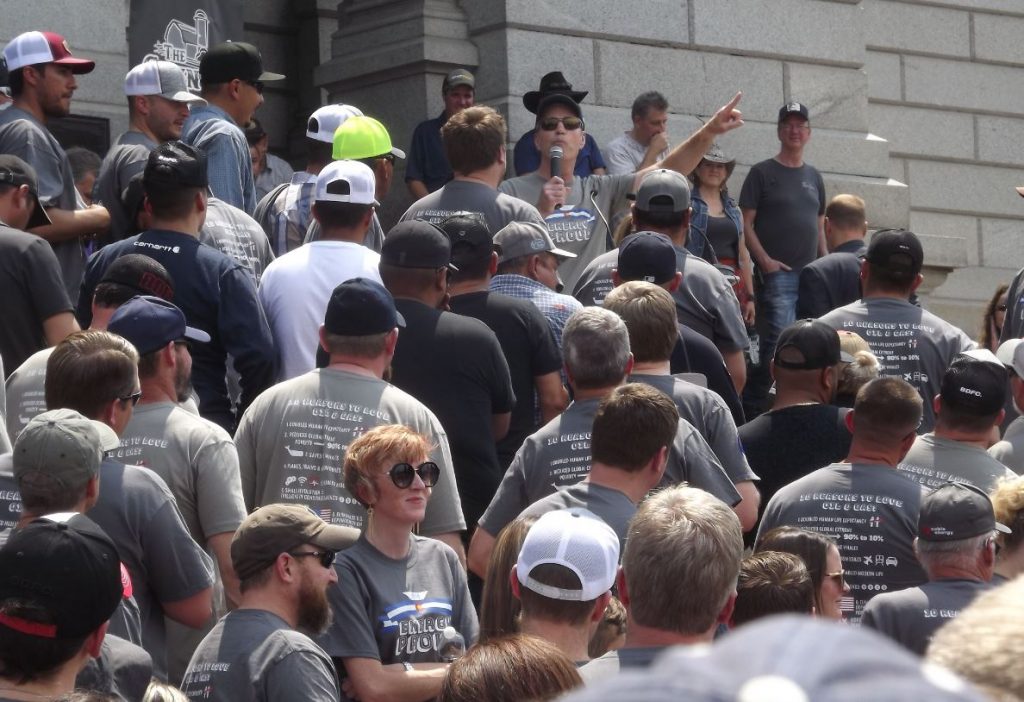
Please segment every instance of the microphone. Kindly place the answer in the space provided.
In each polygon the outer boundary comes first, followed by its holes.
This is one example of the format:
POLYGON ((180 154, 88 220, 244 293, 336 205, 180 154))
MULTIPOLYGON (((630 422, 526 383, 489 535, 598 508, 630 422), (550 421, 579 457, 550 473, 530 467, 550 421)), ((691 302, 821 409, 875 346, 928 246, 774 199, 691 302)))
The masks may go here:
POLYGON ((549 157, 551 165, 551 177, 561 176, 561 163, 563 155, 563 148, 557 145, 552 145, 549 151, 549 157))

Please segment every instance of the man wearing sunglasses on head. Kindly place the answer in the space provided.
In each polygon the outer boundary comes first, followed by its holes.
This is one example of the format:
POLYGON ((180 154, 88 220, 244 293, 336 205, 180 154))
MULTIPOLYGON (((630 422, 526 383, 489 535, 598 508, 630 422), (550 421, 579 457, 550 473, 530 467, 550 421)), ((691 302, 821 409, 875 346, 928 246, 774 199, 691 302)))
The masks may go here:
POLYGON ((634 174, 579 177, 574 175, 575 161, 585 141, 585 125, 580 105, 567 95, 553 94, 541 99, 537 112, 535 143, 541 155, 540 168, 533 173, 504 181, 499 187, 500 191, 534 204, 546 219, 555 244, 576 254, 577 258, 562 265, 561 273, 566 286, 571 288, 589 262, 612 247, 609 221, 614 211, 625 207, 627 194, 635 190, 642 176, 652 169, 663 168, 687 174, 695 168, 716 137, 743 124, 741 113, 735 108, 740 99, 739 93, 688 139, 670 151, 666 158, 634 174))
POLYGON ((242 130, 263 102, 264 83, 283 80, 286 76, 263 70, 261 54, 256 46, 243 42, 224 42, 209 49, 200 61, 201 95, 209 104, 192 111, 182 130, 182 141, 205 151, 209 162, 210 188, 216 197, 252 215, 257 203, 254 177, 248 143, 242 130))
POLYGON ((326 591, 339 581, 333 565, 337 552, 354 545, 360 533, 352 528, 328 525, 301 504, 277 504, 265 506, 247 517, 235 533, 231 543, 231 562, 241 581, 241 604, 221 620, 197 648, 181 686, 188 698, 219 701, 250 700, 339 700, 341 690, 331 661, 325 652, 309 637, 319 635, 332 620, 326 591))

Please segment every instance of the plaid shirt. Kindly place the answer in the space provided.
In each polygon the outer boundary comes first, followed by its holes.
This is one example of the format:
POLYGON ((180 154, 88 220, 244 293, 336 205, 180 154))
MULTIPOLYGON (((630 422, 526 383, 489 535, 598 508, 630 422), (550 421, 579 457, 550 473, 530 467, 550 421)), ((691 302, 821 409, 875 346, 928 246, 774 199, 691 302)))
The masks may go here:
POLYGON ((294 173, 288 186, 281 190, 269 205, 261 223, 270 238, 276 255, 280 256, 302 245, 312 218, 311 209, 315 192, 316 177, 304 171, 294 173))
POLYGON ((504 274, 493 277, 490 283, 491 291, 530 301, 540 310, 547 320, 555 336, 560 351, 561 349, 562 332, 567 321, 575 312, 583 308, 582 304, 573 297, 557 293, 541 283, 527 277, 515 274, 504 274))

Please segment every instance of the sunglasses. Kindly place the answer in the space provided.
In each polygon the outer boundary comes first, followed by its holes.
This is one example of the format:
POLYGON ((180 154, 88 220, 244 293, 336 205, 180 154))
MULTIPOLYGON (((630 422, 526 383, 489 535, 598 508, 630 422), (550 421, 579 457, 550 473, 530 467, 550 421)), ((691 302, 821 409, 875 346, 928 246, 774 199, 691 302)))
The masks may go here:
POLYGON ((244 80, 242 81, 250 85, 255 89, 258 94, 263 94, 264 88, 264 83, 261 81, 252 81, 244 80))
POLYGON ((142 391, 140 390, 135 392, 130 395, 116 398, 123 403, 127 403, 130 402, 133 407, 138 404, 140 400, 142 395, 142 391))
POLYGON ((414 475, 418 475, 427 488, 433 487, 439 479, 440 469, 436 463, 428 461, 415 467, 405 462, 396 464, 389 470, 388 474, 395 486, 401 489, 409 488, 413 483, 414 475))
POLYGON ((326 550, 324 551, 296 552, 289 552, 289 555, 296 558, 307 557, 317 557, 321 565, 325 568, 330 568, 334 563, 336 556, 336 551, 326 550))
POLYGON ((840 570, 835 572, 829 573, 825 573, 825 576, 836 580, 837 584, 840 588, 844 588, 846 586, 845 575, 845 570, 840 570))
POLYGON ((540 121, 540 126, 543 131, 554 131, 560 122, 565 129, 571 131, 581 129, 583 125, 583 120, 574 116, 569 116, 565 117, 547 117, 540 121))

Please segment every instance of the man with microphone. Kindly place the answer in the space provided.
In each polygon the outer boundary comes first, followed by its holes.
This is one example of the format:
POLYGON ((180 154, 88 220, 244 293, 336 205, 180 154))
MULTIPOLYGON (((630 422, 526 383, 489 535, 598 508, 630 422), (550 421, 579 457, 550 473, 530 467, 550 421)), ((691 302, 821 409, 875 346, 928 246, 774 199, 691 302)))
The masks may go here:
POLYGON ((498 190, 533 204, 545 218, 555 245, 577 255, 576 259, 568 260, 558 269, 566 285, 570 290, 589 261, 611 248, 611 230, 609 220, 613 212, 625 206, 625 199, 647 172, 656 168, 664 168, 686 174, 695 168, 716 137, 743 124, 741 113, 735 108, 741 98, 739 93, 705 124, 659 162, 634 174, 616 175, 593 175, 582 178, 574 175, 575 161, 585 141, 584 124, 580 105, 567 95, 553 94, 541 100, 537 112, 535 142, 541 155, 541 164, 536 172, 503 181, 498 190))

